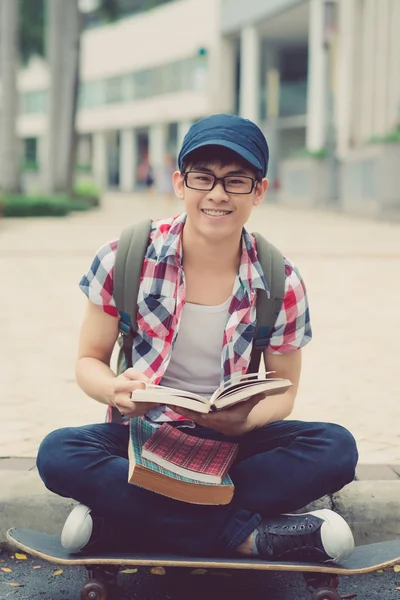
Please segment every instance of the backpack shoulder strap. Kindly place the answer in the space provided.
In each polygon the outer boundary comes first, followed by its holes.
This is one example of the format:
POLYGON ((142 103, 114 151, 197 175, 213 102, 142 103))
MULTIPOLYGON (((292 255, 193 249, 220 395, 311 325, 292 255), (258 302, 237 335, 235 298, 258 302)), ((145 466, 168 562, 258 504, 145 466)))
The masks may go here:
MULTIPOLYGON (((119 322, 120 342, 121 349, 118 364, 124 364, 125 369, 132 366, 132 357, 133 335, 137 328, 137 300, 140 283, 140 278, 144 257, 147 250, 152 221, 149 219, 127 228, 122 231, 118 244, 114 272, 114 297, 120 318, 119 322)), ((121 423, 123 418, 116 408, 112 407, 112 422, 121 423)))
POLYGON ((127 365, 132 367, 132 360, 131 355, 133 339, 133 335, 137 329, 137 300, 140 283, 140 279, 144 257, 147 250, 152 221, 149 219, 133 226, 124 229, 119 240, 114 270, 114 295, 116 306, 120 316, 119 328, 122 336, 122 348, 126 357, 127 365))
POLYGON ((258 291, 256 310, 257 320, 256 327, 253 337, 253 345, 251 358, 248 373, 258 373, 260 362, 263 350, 268 346, 271 334, 282 305, 285 289, 285 271, 284 258, 279 250, 258 233, 252 233, 256 241, 258 258, 270 291, 270 297, 262 290, 258 291))

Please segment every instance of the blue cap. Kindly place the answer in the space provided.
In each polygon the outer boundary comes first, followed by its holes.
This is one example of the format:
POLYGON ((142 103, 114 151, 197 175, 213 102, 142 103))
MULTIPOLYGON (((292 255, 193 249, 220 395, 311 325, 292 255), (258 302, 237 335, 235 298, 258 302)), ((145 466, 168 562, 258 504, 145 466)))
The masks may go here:
POLYGON ((254 122, 231 114, 215 114, 201 119, 193 124, 184 138, 181 150, 178 157, 178 165, 181 170, 184 158, 190 153, 204 146, 215 145, 226 147, 236 153, 255 168, 260 171, 263 177, 267 175, 269 156, 269 148, 264 135, 260 129, 254 122))

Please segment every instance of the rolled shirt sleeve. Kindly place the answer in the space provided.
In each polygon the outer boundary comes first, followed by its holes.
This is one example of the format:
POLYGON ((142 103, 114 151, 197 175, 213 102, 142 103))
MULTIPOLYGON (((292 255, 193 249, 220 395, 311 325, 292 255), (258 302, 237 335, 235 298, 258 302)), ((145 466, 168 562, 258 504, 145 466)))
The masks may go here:
POLYGON ((98 250, 88 271, 81 279, 79 286, 91 302, 102 308, 104 312, 114 317, 118 317, 118 313, 113 295, 114 285, 114 269, 118 240, 115 240, 104 245, 98 250))

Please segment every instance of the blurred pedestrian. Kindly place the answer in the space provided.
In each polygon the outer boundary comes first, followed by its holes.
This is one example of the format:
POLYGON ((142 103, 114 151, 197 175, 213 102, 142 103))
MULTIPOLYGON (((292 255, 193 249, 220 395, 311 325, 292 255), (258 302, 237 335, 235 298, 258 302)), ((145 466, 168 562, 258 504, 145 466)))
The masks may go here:
POLYGON ((173 178, 173 174, 175 170, 175 162, 171 154, 167 153, 165 156, 164 161, 161 179, 160 192, 168 199, 173 199, 174 197, 173 178))
POLYGON ((140 188, 149 191, 153 188, 154 182, 153 170, 150 164, 149 160, 148 155, 144 153, 141 159, 137 168, 137 180, 140 188))

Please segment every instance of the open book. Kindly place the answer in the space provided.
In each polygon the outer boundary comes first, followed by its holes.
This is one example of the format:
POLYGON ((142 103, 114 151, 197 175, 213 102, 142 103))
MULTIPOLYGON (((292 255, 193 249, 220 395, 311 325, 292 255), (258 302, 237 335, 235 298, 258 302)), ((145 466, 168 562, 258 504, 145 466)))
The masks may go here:
POLYGON ((136 402, 152 402, 167 405, 184 407, 202 413, 207 413, 211 411, 223 409, 244 401, 258 394, 263 394, 265 397, 286 392, 293 384, 288 380, 279 378, 267 378, 268 372, 257 375, 253 373, 245 375, 236 375, 226 382, 220 385, 210 398, 206 398, 197 394, 182 390, 147 383, 145 389, 132 391, 131 399, 136 402))

